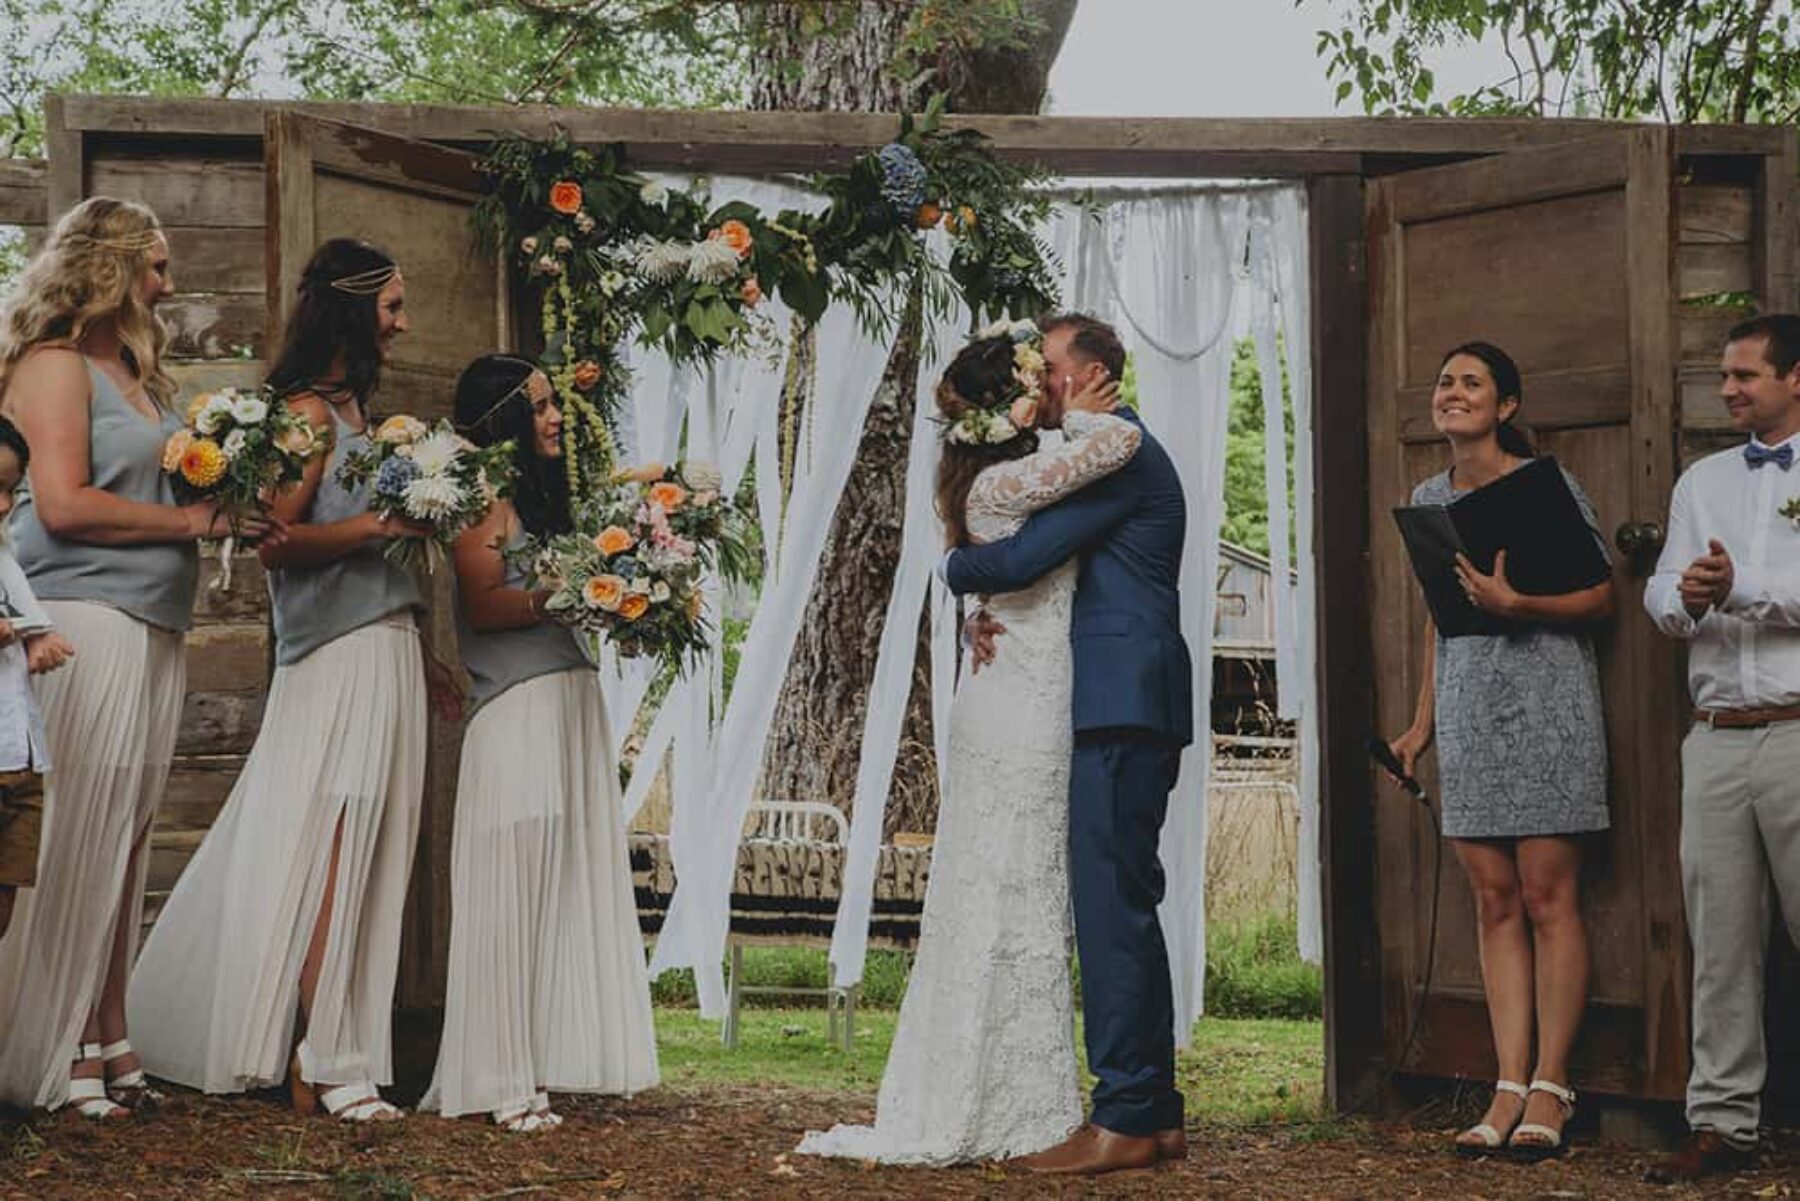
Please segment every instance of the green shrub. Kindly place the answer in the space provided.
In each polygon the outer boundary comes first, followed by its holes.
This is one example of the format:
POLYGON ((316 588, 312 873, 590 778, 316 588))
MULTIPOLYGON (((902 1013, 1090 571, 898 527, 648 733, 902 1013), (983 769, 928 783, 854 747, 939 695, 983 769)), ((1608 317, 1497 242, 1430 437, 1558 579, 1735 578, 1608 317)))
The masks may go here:
POLYGON ((1302 962, 1298 956, 1296 922, 1292 915, 1267 914, 1254 917, 1238 917, 1209 926, 1205 1007, 1207 1015, 1226 1018, 1319 1018, 1322 1013, 1322 972, 1319 966, 1302 962))
MULTIPOLYGON (((752 986, 824 989, 828 979, 828 961, 825 949, 800 946, 746 946, 743 956, 745 983, 752 986)), ((904 994, 910 957, 898 951, 871 949, 865 962, 861 1004, 881 1008, 897 1008, 904 994)), ((692 1007, 698 1003, 692 971, 685 969, 664 974, 652 982, 653 1003, 663 1006, 692 1007)), ((806 1004, 822 1004, 822 999, 787 997, 749 997, 746 1006, 789 1008, 806 1004)))

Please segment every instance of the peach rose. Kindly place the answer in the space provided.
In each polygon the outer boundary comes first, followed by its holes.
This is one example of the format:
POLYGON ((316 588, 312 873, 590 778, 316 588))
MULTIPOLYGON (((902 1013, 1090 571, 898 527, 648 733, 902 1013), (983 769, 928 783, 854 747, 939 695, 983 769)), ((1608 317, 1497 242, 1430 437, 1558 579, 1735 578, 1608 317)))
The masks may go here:
POLYGON ((671 482, 661 482, 652 485, 649 492, 649 500, 670 513, 680 508, 687 498, 687 491, 678 484, 671 482))
POLYGON ((579 211, 583 202, 583 193, 579 184, 571 180, 561 180, 552 185, 549 195, 549 204, 552 209, 564 215, 572 215, 579 211))
POLYGON ((1038 405, 1034 395, 1024 394, 1015 399, 1009 409, 1009 418, 1015 426, 1022 430, 1034 428, 1038 405))
POLYGON ((573 373, 573 381, 576 387, 584 392, 597 385, 603 374, 603 368, 599 363, 593 360, 582 360, 576 364, 573 373))
POLYGON ((915 225, 921 229, 929 229, 934 227, 942 220, 943 212, 941 207, 934 203, 927 202, 919 207, 915 213, 915 225))
POLYGON ((591 577, 583 587, 584 600, 591 607, 610 612, 618 611, 622 600, 625 595, 625 582, 621 577, 609 574, 591 577))
POLYGON ((595 536, 594 545, 601 553, 610 556, 621 553, 635 545, 636 539, 630 531, 618 526, 608 526, 595 536))
POLYGON ((726 221, 709 233, 709 239, 721 241, 744 259, 750 254, 753 246, 753 238, 749 227, 741 221, 733 219, 726 221))
POLYGON ((623 597, 618 606, 618 613, 628 621, 635 621, 645 613, 650 605, 649 597, 636 593, 632 593, 623 597))
POLYGON ((185 428, 175 432, 165 443, 161 463, 164 472, 173 473, 179 470, 183 460, 193 440, 193 434, 185 428))
POLYGON ((764 294, 760 286, 759 280, 754 276, 750 276, 743 283, 741 293, 743 301, 748 307, 756 307, 764 298, 764 294))

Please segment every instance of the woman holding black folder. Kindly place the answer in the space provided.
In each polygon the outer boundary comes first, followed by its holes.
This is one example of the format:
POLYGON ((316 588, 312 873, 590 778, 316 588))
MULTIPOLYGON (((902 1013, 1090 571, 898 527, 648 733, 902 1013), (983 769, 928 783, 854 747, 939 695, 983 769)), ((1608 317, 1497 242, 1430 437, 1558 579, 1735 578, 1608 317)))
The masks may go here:
MULTIPOLYGON (((1511 633, 1443 637, 1427 618, 1424 674, 1414 722, 1391 746, 1407 774, 1435 739, 1439 755, 1442 826, 1467 874, 1477 902, 1481 964, 1501 1079, 1482 1122, 1456 1136, 1458 1150, 1478 1155, 1501 1150, 1532 1158, 1560 1153, 1576 1096, 1569 1087, 1568 1057, 1585 1004, 1589 959, 1577 888, 1583 847, 1577 836, 1607 828, 1605 736, 1595 653, 1588 627, 1612 614, 1611 580, 1563 595, 1522 595, 1508 582, 1504 549, 1487 575, 1459 555, 1456 578, 1474 607, 1507 622, 1511 633)), ((1446 504, 1500 479, 1535 456, 1529 440, 1513 423, 1521 402, 1520 371, 1500 348, 1478 341, 1457 347, 1443 359, 1431 402, 1434 426, 1450 444, 1452 466, 1414 489, 1414 505, 1446 504)), ((1583 516, 1605 554, 1594 510, 1577 482, 1563 472, 1583 516)))

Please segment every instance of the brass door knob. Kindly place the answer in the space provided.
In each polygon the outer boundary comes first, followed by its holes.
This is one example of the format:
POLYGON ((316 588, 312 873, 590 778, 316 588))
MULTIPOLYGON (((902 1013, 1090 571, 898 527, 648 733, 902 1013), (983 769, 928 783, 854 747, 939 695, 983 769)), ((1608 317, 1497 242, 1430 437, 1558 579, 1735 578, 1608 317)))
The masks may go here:
POLYGON ((1664 544, 1665 532, 1662 526, 1655 522, 1624 522, 1615 531, 1615 546, 1639 570, 1646 570, 1653 565, 1664 544))

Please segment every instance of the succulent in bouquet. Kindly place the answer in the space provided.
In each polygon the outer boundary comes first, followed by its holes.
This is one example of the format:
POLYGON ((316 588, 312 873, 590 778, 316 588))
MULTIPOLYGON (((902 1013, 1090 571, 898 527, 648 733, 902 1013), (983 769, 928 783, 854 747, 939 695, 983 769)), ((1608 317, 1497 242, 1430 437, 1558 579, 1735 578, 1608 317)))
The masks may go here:
POLYGON ((162 466, 183 503, 214 499, 230 525, 231 533, 220 545, 221 575, 216 586, 229 589, 231 560, 243 520, 265 514, 277 490, 300 480, 308 463, 325 449, 309 422, 277 399, 265 388, 227 388, 196 395, 186 409, 183 426, 164 444, 162 466))
POLYGON ((348 454, 339 470, 338 481, 346 488, 368 485, 368 506, 381 515, 429 525, 432 533, 423 538, 400 538, 388 543, 388 558, 404 566, 432 568, 457 536, 484 516, 495 499, 508 493, 513 475, 513 447, 511 441, 480 448, 458 434, 447 420, 430 425, 413 416, 393 415, 379 424, 365 449, 348 454))
POLYGON ((674 466, 654 464, 626 473, 582 509, 575 532, 531 540, 519 551, 536 585, 551 589, 545 611, 557 620, 590 635, 604 637, 625 657, 655 657, 684 670, 713 644, 714 631, 705 618, 703 586, 709 571, 731 581, 751 578, 760 562, 754 527, 722 490, 719 472, 709 464, 692 462, 674 466))

